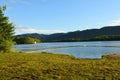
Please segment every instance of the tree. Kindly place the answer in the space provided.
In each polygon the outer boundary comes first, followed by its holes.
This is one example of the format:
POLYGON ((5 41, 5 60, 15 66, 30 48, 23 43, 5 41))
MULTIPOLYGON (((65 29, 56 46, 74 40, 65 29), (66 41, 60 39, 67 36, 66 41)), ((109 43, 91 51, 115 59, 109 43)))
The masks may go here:
POLYGON ((36 38, 27 37, 21 38, 17 37, 13 40, 18 44, 31 44, 40 43, 41 41, 40 40, 36 38))
POLYGON ((28 37, 24 39, 24 44, 30 44, 39 43, 41 41, 37 40, 39 39, 33 38, 28 37))
POLYGON ((7 18, 4 14, 5 9, 6 11, 6 6, 2 6, 4 7, 0 7, 0 52, 8 52, 12 50, 12 46, 14 45, 13 38, 14 40, 13 34, 14 36, 14 25, 11 23, 9 21, 8 16, 7 18))

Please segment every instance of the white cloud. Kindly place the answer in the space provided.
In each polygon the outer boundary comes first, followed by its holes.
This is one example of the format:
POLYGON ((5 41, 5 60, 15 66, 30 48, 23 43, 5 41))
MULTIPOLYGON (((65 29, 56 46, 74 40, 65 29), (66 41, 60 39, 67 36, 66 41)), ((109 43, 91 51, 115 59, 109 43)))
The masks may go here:
POLYGON ((49 30, 37 29, 29 27, 25 27, 18 25, 17 26, 16 24, 15 29, 16 34, 22 34, 29 33, 33 33, 46 34, 59 33, 64 33, 66 31, 60 30, 49 30))
POLYGON ((114 20, 107 26, 120 26, 120 19, 116 19, 118 20, 114 20))

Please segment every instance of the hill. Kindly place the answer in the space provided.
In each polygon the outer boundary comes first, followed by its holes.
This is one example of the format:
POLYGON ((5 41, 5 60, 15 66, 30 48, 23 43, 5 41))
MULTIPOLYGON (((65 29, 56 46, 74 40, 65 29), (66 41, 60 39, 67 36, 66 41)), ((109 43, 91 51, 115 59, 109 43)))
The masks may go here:
POLYGON ((31 34, 27 34, 17 35, 17 37, 31 37, 40 39, 42 42, 58 42, 73 41, 78 41, 93 40, 120 40, 120 26, 108 26, 106 27, 101 28, 99 29, 89 29, 81 31, 77 31, 65 33, 57 33, 48 35, 35 33, 31 34))

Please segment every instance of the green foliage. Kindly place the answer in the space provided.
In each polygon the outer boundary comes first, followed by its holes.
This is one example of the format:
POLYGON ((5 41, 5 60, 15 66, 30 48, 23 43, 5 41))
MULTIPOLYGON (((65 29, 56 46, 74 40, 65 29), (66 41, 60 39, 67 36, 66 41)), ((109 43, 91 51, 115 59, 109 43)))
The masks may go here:
POLYGON ((11 51, 12 47, 14 43, 13 41, 12 41, 14 37, 13 38, 14 32, 14 28, 13 24, 9 22, 8 17, 5 16, 3 12, 6 10, 6 6, 2 6, 4 7, 0 7, 0 52, 6 52, 11 51))
POLYGON ((24 38, 17 38, 17 37, 13 40, 18 44, 29 44, 40 43, 40 40, 36 38, 32 38, 28 37, 24 38))
POLYGON ((94 59, 77 59, 72 56, 65 55, 53 54, 48 53, 44 54, 40 53, 42 54, 22 53, 12 53, 10 54, 0 54, 0 80, 120 80, 120 58, 116 59, 110 59, 104 58, 106 59, 98 59, 100 60, 94 59))
POLYGON ((120 40, 120 35, 103 35, 101 36, 96 36, 95 38, 89 39, 87 40, 90 41, 88 40, 93 41, 109 41, 120 40))
POLYGON ((14 41, 6 40, 4 41, 0 44, 0 52, 8 52, 12 51, 11 45, 12 47, 14 45, 13 42, 14 41))

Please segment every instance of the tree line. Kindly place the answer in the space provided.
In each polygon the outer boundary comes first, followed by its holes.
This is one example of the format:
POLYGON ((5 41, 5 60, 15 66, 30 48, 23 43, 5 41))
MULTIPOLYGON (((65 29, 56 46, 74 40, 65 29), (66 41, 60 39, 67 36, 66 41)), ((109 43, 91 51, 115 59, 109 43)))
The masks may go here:
POLYGON ((40 40, 36 38, 26 37, 21 38, 17 37, 15 37, 14 40, 16 43, 17 44, 34 44, 42 42, 40 40))

